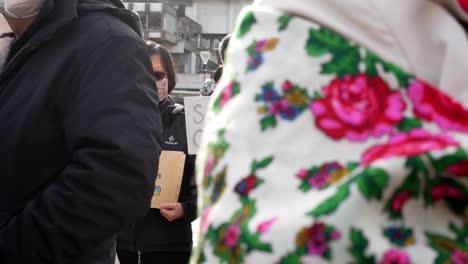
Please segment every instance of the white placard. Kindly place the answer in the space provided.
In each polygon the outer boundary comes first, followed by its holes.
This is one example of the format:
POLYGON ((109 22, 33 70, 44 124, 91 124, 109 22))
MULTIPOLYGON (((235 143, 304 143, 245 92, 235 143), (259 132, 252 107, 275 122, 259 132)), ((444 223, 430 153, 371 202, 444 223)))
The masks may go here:
POLYGON ((206 96, 200 96, 196 97, 186 97, 184 98, 187 136, 188 154, 193 155, 197 154, 198 149, 200 145, 205 124, 207 110, 210 99, 210 97, 206 96))

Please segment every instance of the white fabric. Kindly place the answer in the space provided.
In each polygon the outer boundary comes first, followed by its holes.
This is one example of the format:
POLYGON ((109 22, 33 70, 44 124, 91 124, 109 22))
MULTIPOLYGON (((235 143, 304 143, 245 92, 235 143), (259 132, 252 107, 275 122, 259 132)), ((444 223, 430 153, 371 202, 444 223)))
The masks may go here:
POLYGON ((288 13, 296 14, 329 27, 375 52, 385 59, 390 61, 426 80, 453 96, 468 98, 468 90, 464 86, 468 81, 468 46, 467 35, 455 17, 444 8, 442 3, 452 6, 451 10, 459 10, 458 14, 462 14, 461 8, 457 6, 455 0, 439 0, 435 1, 425 0, 326 0, 290 0, 286 1, 270 0, 256 0, 253 5, 266 6, 288 13))

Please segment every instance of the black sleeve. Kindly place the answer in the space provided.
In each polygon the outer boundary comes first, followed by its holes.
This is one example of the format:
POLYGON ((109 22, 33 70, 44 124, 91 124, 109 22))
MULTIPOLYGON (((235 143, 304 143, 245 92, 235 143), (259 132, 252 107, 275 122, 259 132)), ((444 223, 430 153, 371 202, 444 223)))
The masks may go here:
POLYGON ((187 199, 181 203, 184 209, 184 216, 180 221, 187 222, 193 222, 197 217, 197 188, 195 176, 195 164, 196 156, 190 154, 187 158, 186 167, 184 170, 185 174, 184 177, 188 176, 188 185, 186 189, 186 194, 185 196, 187 199))
POLYGON ((136 218, 143 217, 149 208, 155 180, 160 151, 161 124, 154 81, 151 72, 151 64, 143 42, 129 37, 114 36, 85 58, 86 64, 75 72, 77 81, 64 89, 63 104, 56 109, 60 116, 67 149, 71 154, 72 160, 59 174, 57 178, 39 195, 31 200, 24 209, 11 219, 0 233, 0 247, 12 252, 17 263, 76 263, 77 258, 93 251, 95 246, 101 241, 112 238, 126 223, 134 222, 136 218))

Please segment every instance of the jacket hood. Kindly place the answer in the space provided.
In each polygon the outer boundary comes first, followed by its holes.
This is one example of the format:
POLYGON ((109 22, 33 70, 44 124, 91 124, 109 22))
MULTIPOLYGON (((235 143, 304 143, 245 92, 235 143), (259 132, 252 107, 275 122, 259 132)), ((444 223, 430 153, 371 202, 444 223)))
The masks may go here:
POLYGON ((78 12, 89 12, 102 11, 107 12, 113 15, 123 21, 127 24, 136 32, 141 36, 142 34, 142 28, 141 23, 139 17, 137 13, 130 10, 126 9, 122 1, 120 0, 78 0, 77 8, 78 12))
POLYGON ((130 26, 135 32, 141 36, 142 28, 139 17, 135 12, 126 9, 121 0, 45 0, 44 4, 36 20, 13 45, 6 62, 4 71, 0 77, 0 81, 14 71, 15 66, 20 65, 23 60, 30 54, 60 31, 60 30, 79 16, 83 14, 94 12, 106 12, 118 18, 130 26))

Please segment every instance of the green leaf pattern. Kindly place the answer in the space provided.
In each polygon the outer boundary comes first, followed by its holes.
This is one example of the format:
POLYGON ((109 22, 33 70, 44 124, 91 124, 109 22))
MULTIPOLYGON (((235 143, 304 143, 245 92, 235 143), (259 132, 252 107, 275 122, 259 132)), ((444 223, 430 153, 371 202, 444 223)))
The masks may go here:
POLYGON ((365 72, 370 76, 378 76, 377 64, 381 66, 385 72, 392 73, 397 79, 401 88, 407 88, 410 82, 414 77, 397 66, 382 59, 369 50, 364 50, 365 56, 362 55, 360 46, 352 43, 336 33, 328 29, 322 27, 319 29, 310 29, 309 34, 309 38, 306 44, 306 50, 309 55, 313 57, 318 57, 326 55, 331 55, 332 59, 322 65, 322 74, 329 75, 333 74, 341 78, 347 75, 357 75, 360 71, 359 65, 362 61, 366 68, 365 72))
POLYGON ((238 39, 242 38, 249 33, 253 25, 257 23, 257 21, 253 12, 251 11, 250 11, 246 13, 243 18, 241 18, 239 23, 235 30, 233 31, 237 32, 235 34, 238 39))

